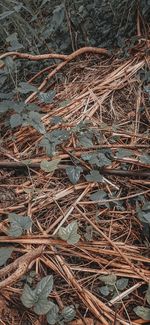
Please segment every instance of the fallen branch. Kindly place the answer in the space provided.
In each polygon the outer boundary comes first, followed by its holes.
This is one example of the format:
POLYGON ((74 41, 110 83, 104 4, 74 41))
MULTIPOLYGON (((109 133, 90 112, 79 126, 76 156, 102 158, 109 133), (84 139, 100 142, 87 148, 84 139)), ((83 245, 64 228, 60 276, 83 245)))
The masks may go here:
POLYGON ((44 249, 44 246, 40 246, 40 247, 34 250, 30 251, 26 254, 22 256, 16 260, 12 263, 0 270, 0 277, 5 276, 9 273, 12 272, 13 272, 12 274, 7 277, 7 278, 0 282, 0 289, 2 289, 17 282, 27 271, 30 263, 41 255, 44 249))

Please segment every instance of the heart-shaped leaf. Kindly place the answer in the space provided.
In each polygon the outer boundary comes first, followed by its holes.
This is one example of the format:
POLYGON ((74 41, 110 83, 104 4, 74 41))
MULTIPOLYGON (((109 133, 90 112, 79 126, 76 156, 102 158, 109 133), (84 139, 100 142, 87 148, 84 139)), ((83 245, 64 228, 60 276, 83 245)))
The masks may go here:
POLYGON ((13 251, 13 247, 3 247, 1 248, 0 249, 0 266, 4 265, 10 257, 13 251))
POLYGON ((77 166, 77 167, 72 166, 68 166, 67 168, 66 166, 66 172, 69 178, 69 180, 70 180, 72 184, 76 184, 78 181, 80 177, 80 175, 83 170, 82 168, 77 166))
POLYGON ((99 201, 107 199, 107 193, 106 192, 102 190, 99 190, 90 195, 90 199, 93 201, 99 201))
POLYGON ((71 305, 66 307, 62 310, 62 315, 64 319, 64 321, 68 322, 72 321, 75 317, 76 316, 76 312, 74 307, 75 306, 71 305))
POLYGON ((115 285, 117 278, 118 277, 114 274, 109 274, 111 275, 105 275, 107 276, 103 275, 99 276, 99 279, 107 285, 115 285))
POLYGON ((110 291, 108 286, 101 286, 99 289, 100 293, 104 296, 107 297, 110 293, 110 291))
POLYGON ((103 182, 103 177, 99 172, 98 170, 93 170, 89 173, 91 174, 86 175, 85 177, 88 182, 103 182))
POLYGON ((52 275, 48 275, 48 276, 43 277, 39 283, 37 285, 35 291, 37 295, 41 297, 41 296, 47 298, 51 291, 52 291, 53 287, 53 277, 52 275))
POLYGON ((64 227, 60 227, 59 232, 58 230, 58 235, 61 239, 65 240, 70 244, 75 244, 79 241, 80 237, 81 236, 77 234, 78 226, 78 225, 76 221, 74 221, 70 223, 66 228, 64 227))
POLYGON ((40 165, 40 168, 46 172, 52 172, 56 170, 60 161, 62 160, 60 159, 55 159, 50 161, 44 160, 43 159, 40 165))
POLYGON ((50 90, 52 91, 44 92, 40 92, 38 96, 38 97, 42 103, 43 102, 47 104, 50 103, 52 103, 54 98, 56 94, 56 91, 54 90, 50 90))
POLYGON ((39 145, 39 146, 44 148, 46 152, 46 154, 50 157, 52 157, 55 153, 55 149, 56 145, 55 143, 50 141, 48 138, 44 137, 41 141, 39 145))
POLYGON ((57 305, 52 302, 50 302, 50 307, 49 311, 46 316, 47 318, 47 320, 48 324, 53 325, 57 323, 59 316, 59 307, 57 305))
POLYGON ((19 85, 20 87, 18 89, 19 92, 25 94, 29 93, 30 92, 36 92, 38 90, 37 87, 34 86, 26 82, 20 82, 19 85))
POLYGON ((79 145, 83 146, 81 147, 89 148, 93 147, 93 143, 91 139, 84 135, 83 135, 79 137, 78 136, 79 144, 79 145))
POLYGON ((126 289, 126 288, 128 285, 129 279, 127 278, 120 278, 122 279, 118 279, 116 282, 116 286, 119 291, 123 291, 122 290, 126 289))
POLYGON ((51 307, 51 302, 47 300, 48 299, 42 296, 40 296, 35 304, 33 309, 36 314, 39 315, 46 315, 50 309, 51 307))
POLYGON ((146 294, 146 299, 149 305, 150 305, 150 284, 149 284, 146 294))
POLYGON ((41 114, 37 112, 33 111, 30 111, 28 115, 27 123, 32 126, 39 132, 42 134, 43 134, 47 131, 45 131, 45 127, 41 120, 41 114))
POLYGON ((33 307, 36 302, 38 298, 36 295, 36 294, 35 290, 33 290, 29 287, 30 286, 26 284, 24 287, 22 294, 20 299, 21 299, 22 302, 25 307, 29 308, 33 307))
POLYGON ((10 119, 10 122, 11 128, 14 128, 19 126, 22 125, 23 121, 22 116, 19 114, 13 114, 10 119))
POLYGON ((144 320, 146 320, 150 321, 150 308, 147 308, 142 306, 138 306, 133 309, 136 315, 144 320))
POLYGON ((8 219, 10 223, 10 227, 8 231, 8 235, 14 237, 18 237, 22 235, 23 231, 30 229, 31 225, 32 225, 32 221, 30 217, 26 216, 21 216, 14 213, 10 213, 8 217, 8 219))

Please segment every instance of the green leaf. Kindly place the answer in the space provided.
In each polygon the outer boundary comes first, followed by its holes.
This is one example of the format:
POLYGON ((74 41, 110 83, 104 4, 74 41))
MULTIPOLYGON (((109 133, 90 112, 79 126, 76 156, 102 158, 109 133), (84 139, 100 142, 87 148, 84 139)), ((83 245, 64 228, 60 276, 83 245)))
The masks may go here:
POLYGON ((52 124, 57 125, 57 124, 61 124, 63 122, 63 118, 59 116, 53 116, 51 120, 52 124))
POLYGON ((90 224, 89 226, 86 226, 86 234, 85 232, 84 236, 87 241, 92 241, 93 237, 93 228, 90 224))
POLYGON ((148 303, 150 306, 150 284, 149 284, 146 294, 146 296, 145 296, 148 303))
POLYGON ((98 278, 107 285, 115 285, 117 278, 118 277, 114 274, 109 274, 111 275, 105 275, 107 276, 103 275, 99 276, 98 278))
POLYGON ((72 184, 76 184, 78 181, 80 177, 80 175, 83 170, 82 168, 77 166, 77 167, 72 166, 68 166, 67 168, 66 166, 66 174, 68 175, 69 179, 70 180, 72 184))
POLYGON ((8 111, 10 109, 12 109, 12 104, 13 102, 6 100, 4 102, 3 100, 0 104, 0 113, 4 113, 8 111))
POLYGON ((69 244, 75 244, 79 241, 80 237, 81 236, 77 234, 78 226, 77 222, 75 221, 71 222, 66 228, 64 227, 60 227, 59 232, 58 230, 58 235, 62 240, 66 240, 69 244))
POLYGON ((40 164, 40 168, 44 171, 50 173, 48 172, 52 172, 56 170, 60 161, 62 160, 60 159, 55 159, 50 161, 44 160, 42 160, 40 164))
POLYGON ((37 92, 38 91, 37 87, 34 86, 26 82, 20 82, 19 84, 20 88, 18 88, 18 91, 21 93, 26 94, 30 92, 37 92))
POLYGON ((13 128, 18 127, 20 125, 22 125, 23 121, 23 120, 20 114, 13 114, 10 119, 10 124, 12 129, 13 128))
POLYGON ((64 319, 64 321, 68 322, 72 321, 75 317, 76 316, 76 312, 74 307, 75 306, 71 305, 66 307, 62 310, 62 315, 64 319))
POLYGON ((41 120, 41 114, 37 112, 33 111, 30 111, 29 113, 27 123, 28 121, 29 125, 33 126, 36 130, 42 134, 43 134, 47 131, 45 131, 45 127, 42 121, 41 120))
POLYGON ((146 202, 142 208, 142 209, 137 205, 136 209, 137 215, 139 219, 141 222, 150 224, 150 203, 148 202, 146 202))
POLYGON ((88 182, 103 182, 103 177, 99 172, 98 170, 93 170, 89 172, 91 173, 85 176, 85 177, 88 182))
POLYGON ((110 293, 110 291, 108 286, 101 286, 99 289, 100 293, 104 296, 107 297, 110 293))
POLYGON ((57 320, 58 321, 59 316, 58 312, 59 314, 59 309, 58 305, 57 305, 52 302, 50 302, 50 307, 49 311, 46 316, 47 318, 47 320, 48 324, 52 325, 56 324, 57 320))
POLYGON ((133 309, 136 315, 144 320, 150 320, 150 308, 147 308, 142 306, 138 306, 133 309))
POLYGON ((118 149, 116 155, 117 158, 125 158, 130 157, 134 155, 134 152, 132 150, 124 149, 118 149))
POLYGON ((70 136, 70 135, 69 131, 65 130, 62 130, 59 129, 55 130, 51 132, 46 134, 46 136, 49 140, 50 141, 55 143, 56 144, 60 144, 67 140, 70 136))
POLYGON ((144 155, 140 157, 139 161, 144 164, 149 165, 150 165, 150 155, 146 154, 148 155, 144 155))
POLYGON ((40 296, 34 306, 33 311, 38 315, 43 315, 47 314, 51 307, 51 302, 46 299, 48 298, 41 296, 40 296))
POLYGON ((53 287, 53 277, 52 275, 48 275, 48 276, 43 277, 41 281, 37 284, 35 291, 37 295, 41 297, 41 296, 47 298, 51 291, 52 291, 53 287))
POLYGON ((93 147, 93 144, 92 140, 85 135, 80 136, 78 138, 79 142, 79 146, 80 145, 83 147, 88 148, 93 147))
POLYGON ((11 47, 8 47, 8 51, 12 51, 19 50, 21 48, 23 48, 23 45, 19 43, 17 36, 17 33, 14 33, 10 35, 6 38, 7 43, 10 43, 11 45, 11 47))
POLYGON ((52 157, 55 153, 55 149, 56 145, 55 143, 50 141, 48 138, 44 137, 41 141, 39 145, 40 146, 44 148, 46 152, 46 154, 50 157, 52 157))
POLYGON ((0 248, 0 266, 4 265, 10 257, 13 251, 13 247, 7 247, 9 248, 5 247, 1 247, 3 248, 0 248))
POLYGON ((10 213, 8 217, 8 219, 10 223, 10 227, 8 231, 8 235, 12 237, 18 237, 22 235, 23 231, 30 229, 31 225, 32 225, 32 221, 30 217, 26 216, 20 216, 14 213, 10 213))
POLYGON ((65 15, 64 5, 62 4, 57 6, 56 7, 53 12, 53 15, 51 23, 51 27, 52 31, 56 31, 63 22, 65 15))
POLYGON ((107 199, 107 197, 108 197, 106 192, 102 190, 99 190, 90 195, 90 199, 93 201, 99 201, 107 199))
POLYGON ((98 162, 96 162, 96 165, 99 167, 107 166, 111 164, 111 160, 107 158, 105 154, 103 153, 99 153, 97 154, 98 160, 98 162))
POLYGON ((120 278, 122 279, 118 279, 116 282, 116 286, 119 291, 123 291, 125 288, 126 290, 126 288, 128 285, 129 279, 127 278, 120 278))
POLYGON ((8 56, 8 57, 5 58, 5 65, 7 69, 7 70, 9 73, 14 72, 15 68, 15 63, 13 59, 13 58, 8 56))
POLYGON ((39 100, 42 102, 47 103, 45 104, 52 103, 54 98, 56 94, 56 91, 54 90, 52 90, 48 92, 40 92, 38 96, 39 100))
POLYGON ((22 294, 20 299, 21 299, 22 302, 25 307, 29 308, 33 307, 37 300, 37 297, 34 289, 33 291, 29 286, 29 285, 26 284, 24 287, 22 294))

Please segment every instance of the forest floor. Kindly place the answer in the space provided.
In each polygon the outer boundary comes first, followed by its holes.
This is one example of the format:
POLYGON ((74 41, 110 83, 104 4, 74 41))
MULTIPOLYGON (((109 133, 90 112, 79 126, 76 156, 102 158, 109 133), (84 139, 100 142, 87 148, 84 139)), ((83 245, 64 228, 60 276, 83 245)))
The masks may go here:
MULTIPOLYGON (((18 108, 14 112, 10 111, 3 115, 0 121, 1 129, 0 172, 0 226, 1 232, 0 241, 1 245, 0 252, 0 324, 40 325, 70 322, 75 325, 112 324, 150 324, 150 288, 148 287, 150 279, 150 96, 148 76, 149 56, 145 57, 140 50, 136 55, 127 58, 111 57, 88 54, 69 62, 57 73, 44 82, 42 90, 47 92, 47 96, 53 96, 51 102, 44 98, 43 103, 35 94, 26 99, 27 106, 17 118, 18 108), (44 295, 57 306, 51 319, 41 313, 38 308, 45 310, 45 299, 40 307, 36 301, 31 299, 34 289, 42 279, 54 279, 53 290, 44 295), (29 119, 29 125, 17 126, 16 118, 22 119, 25 113, 24 118, 29 119), (23 296, 24 286, 28 289, 28 297, 23 296), (67 316, 63 314, 64 307, 70 308, 67 316), (10 118, 10 124, 5 122, 10 118), (28 304, 25 298, 32 303, 28 304)), ((29 80, 34 86, 39 77, 29 80)))

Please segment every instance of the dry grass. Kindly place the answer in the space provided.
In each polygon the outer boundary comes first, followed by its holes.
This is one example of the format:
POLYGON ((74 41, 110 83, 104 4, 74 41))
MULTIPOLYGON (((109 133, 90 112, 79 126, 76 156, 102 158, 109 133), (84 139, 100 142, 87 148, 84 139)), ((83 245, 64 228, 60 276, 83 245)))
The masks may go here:
MULTIPOLYGON (((58 126, 63 129, 69 129, 76 126, 82 121, 90 121, 90 127, 101 134, 101 140, 91 148, 86 149, 78 145, 76 138, 73 134, 63 147, 58 147, 55 158, 61 158, 61 166, 55 172, 47 174, 39 168, 34 168, 35 165, 48 158, 39 144, 41 137, 36 130, 30 127, 21 128, 16 131, 7 129, 1 124, 4 129, 3 136, 4 144, 1 153, 1 161, 18 163, 29 158, 33 168, 29 168, 26 174, 23 169, 1 172, 0 194, 3 199, 0 204, 1 220, 1 243, 15 244, 15 249, 9 264, 0 270, 1 281, 0 286, 4 306, 1 310, 1 324, 26 324, 27 320, 32 324, 38 324, 35 316, 21 305, 20 296, 23 285, 20 281, 25 273, 30 270, 35 270, 38 279, 47 274, 54 274, 55 289, 52 297, 61 308, 67 304, 78 303, 78 318, 89 316, 103 325, 116 324, 142 324, 142 320, 138 320, 132 309, 136 305, 145 305, 144 295, 145 285, 150 281, 150 260, 148 239, 144 238, 141 224, 136 214, 136 205, 135 200, 141 193, 148 202, 150 195, 150 166, 143 164, 139 161, 139 156, 150 152, 150 140, 148 131, 150 118, 148 96, 143 90, 141 83, 137 76, 138 72, 150 64, 149 57, 145 58, 140 54, 127 60, 115 58, 95 57, 88 56, 85 60, 79 59, 68 64, 63 71, 63 81, 55 84, 57 94, 52 104, 40 106, 44 113, 43 121, 48 132, 59 127, 50 123, 52 116, 60 116, 66 121, 58 126), (66 175, 63 166, 72 162, 73 157, 79 159, 81 164, 85 167, 81 155, 86 152, 93 152, 98 148, 111 148, 114 155, 118 148, 132 149, 135 158, 127 157, 114 160, 105 172, 105 178, 103 184, 93 183, 88 183, 82 175, 77 185, 72 186, 66 175), (99 275, 105 275, 115 273, 118 277, 129 278, 129 285, 120 296, 110 302, 99 293, 98 289, 102 284, 99 279, 99 275), (19 238, 9 238, 6 233, 8 213, 12 211, 22 215, 29 215, 34 223, 28 234, 19 238), (61 225, 65 225, 77 219, 81 240, 75 245, 70 245, 56 237, 56 233, 61 225), (101 205, 90 200, 90 194, 98 189, 102 189, 110 195, 116 190, 116 201, 123 201, 124 207, 123 212, 117 207, 105 207, 106 200, 111 202, 115 199, 104 200, 101 205), (87 226, 91 226, 93 233, 93 241, 87 241, 85 237, 87 226), (127 162, 129 174, 117 175, 111 171, 123 171, 123 167, 127 162), (142 173, 147 171, 147 177, 143 178, 142 173), (120 299, 120 304, 115 304, 120 299), (64 101, 68 102, 63 106, 64 101)), ((39 324, 45 324, 43 318, 39 318, 39 324)), ((46 89, 50 88, 47 83, 46 89)), ((38 103, 37 99, 33 100, 38 103)))

